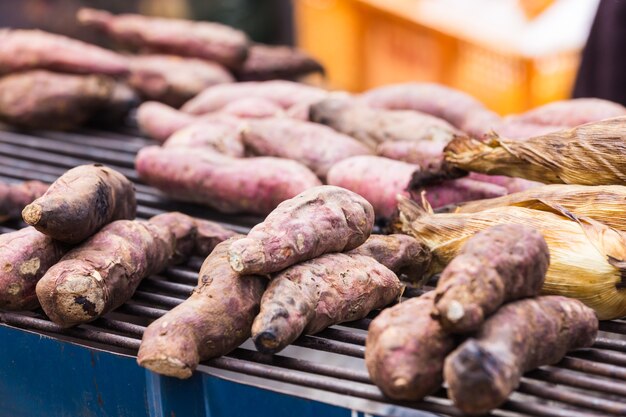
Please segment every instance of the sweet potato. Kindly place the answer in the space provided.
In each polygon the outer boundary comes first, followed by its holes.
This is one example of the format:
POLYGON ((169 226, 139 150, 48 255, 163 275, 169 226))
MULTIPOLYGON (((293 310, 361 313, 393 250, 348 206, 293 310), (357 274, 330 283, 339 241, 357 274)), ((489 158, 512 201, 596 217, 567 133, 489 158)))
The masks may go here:
POLYGON ((37 181, 25 181, 25 182, 14 184, 0 182, 0 223, 12 219, 21 218, 21 213, 24 207, 45 193, 50 185, 37 181))
POLYGON ((136 211, 136 203, 134 186, 128 179, 118 172, 100 164, 78 166, 68 171, 56 180, 43 195, 25 207, 22 213, 24 221, 43 233, 57 240, 68 243, 78 243, 90 236, 106 224, 114 220, 134 218, 136 211))
POLYGON ((267 280, 263 277, 251 275, 241 276, 234 272, 228 264, 227 251, 232 239, 219 244, 203 264, 200 271, 198 285, 188 299, 151 324, 144 333, 137 359, 138 364, 160 374, 181 378, 189 378, 200 361, 211 359, 228 353, 237 347, 249 337, 253 320, 259 310, 259 305, 267 280))
POLYGON ((204 121, 197 121, 188 126, 177 131, 167 139, 163 145, 164 148, 179 148, 200 149, 214 151, 227 156, 238 158, 245 156, 245 150, 241 135, 244 124, 242 123, 240 129, 214 121, 204 121))
POLYGON ((238 68, 247 57, 248 39, 244 32, 219 23, 194 21, 143 16, 135 14, 123 14, 115 16, 106 11, 84 8, 77 13, 77 19, 81 24, 98 28, 116 41, 134 48, 143 49, 161 53, 200 58, 216 62, 231 68, 238 68))
POLYGON ((380 156, 413 164, 418 166, 423 169, 430 170, 436 170, 440 168, 443 162, 444 157, 443 150, 447 144, 443 142, 429 141, 384 141, 376 147, 376 153, 380 156))
POLYGON ((300 77, 314 73, 319 73, 324 74, 324 68, 321 63, 303 51, 292 47, 258 44, 254 44, 249 49, 248 56, 241 69, 236 71, 237 78, 241 81, 263 81, 277 79, 295 80, 300 77))
POLYGON ((37 284, 36 289, 37 296, 45 312, 52 321, 61 326, 68 327, 92 321, 123 304, 131 297, 142 279, 165 268, 173 257, 175 249, 175 238, 169 229, 152 223, 135 220, 118 220, 107 225, 89 239, 69 252, 56 264, 49 269, 37 284))
POLYGON ((196 238, 194 248, 194 255, 205 257, 212 253, 215 247, 220 243, 235 236, 236 233, 214 222, 196 218, 195 221, 197 230, 196 233, 196 238))
POLYGON ((263 222, 252 228, 247 237, 232 244, 229 253, 229 261, 233 269, 241 274, 266 274, 279 271, 299 262, 314 258, 325 253, 346 251, 356 248, 365 242, 372 231, 374 220, 373 208, 364 198, 348 190, 332 186, 321 186, 307 190, 292 198, 283 202, 270 213, 263 222))
POLYGON ((35 287, 38 281, 50 267, 56 263, 68 249, 64 244, 60 243, 30 227, 0 235, 0 262, 3 266, 0 270, 0 309, 9 310, 28 310, 36 308, 39 304, 35 291, 35 287))
POLYGON ((426 271, 431 260, 431 253, 425 246, 412 237, 402 234, 394 234, 390 235, 371 235, 364 244, 346 253, 370 256, 402 278, 417 283, 423 278, 426 271))
MULTIPOLYGON (((497 134, 510 139, 525 140, 523 139, 546 134, 562 130, 567 129, 567 126, 549 125, 520 121, 512 117, 508 118, 505 118, 491 129, 497 133, 497 134)), ((489 131, 485 131, 481 138, 489 137, 490 133, 489 131)))
POLYGON ((510 393, 518 386, 523 373, 544 365, 554 364, 561 360, 569 350, 591 346, 594 341, 598 328, 598 321, 593 311, 577 300, 556 296, 546 296, 522 300, 505 305, 487 320, 475 336, 467 340, 446 358, 444 369, 445 380, 448 385, 448 394, 458 408, 468 414, 483 414, 505 402, 510 393))
POLYGON ((141 104, 137 110, 137 122, 139 127, 142 132, 151 138, 160 142, 163 142, 171 136, 175 132, 197 121, 197 117, 184 113, 164 104, 157 102, 148 101, 141 104))
POLYGON ((549 264, 549 250, 544 238, 539 231, 526 226, 511 224, 504 224, 489 228, 476 234, 465 243, 459 253, 444 270, 437 284, 433 317, 437 319, 446 331, 454 333, 468 333, 477 331, 487 317, 496 311, 502 304, 517 299, 539 295, 549 264))
POLYGON ((544 185, 538 182, 527 180, 520 178, 515 178, 497 175, 492 175, 470 172, 467 178, 478 181, 494 184, 505 188, 510 193, 515 193, 544 185))
MULTIPOLYGON (((570 127, 571 128, 588 123, 621 116, 626 116, 626 108, 620 104, 606 100, 595 98, 579 98, 552 102, 535 108, 519 115, 512 115, 505 119, 519 123, 527 123, 548 126, 560 126, 564 128, 570 127)), ((537 134, 529 135, 530 136, 537 136, 537 134)))
POLYGON ((177 108, 206 88, 214 85, 234 82, 233 76, 219 64, 198 59, 167 55, 137 55, 129 58, 131 74, 128 80, 129 84, 141 94, 146 100, 155 100, 177 108))
POLYGON ((269 284, 261 300, 261 309, 252 326, 252 337, 257 350, 266 353, 277 353, 295 340, 302 334, 315 334, 334 324, 360 319, 366 316, 371 310, 384 307, 400 297, 402 290, 402 286, 396 275, 390 270, 369 256, 353 254, 334 253, 323 255, 319 257, 293 266, 275 275, 269 284))
POLYGON ((446 355, 454 349, 456 344, 454 338, 443 330, 438 321, 430 317, 430 312, 433 306, 434 293, 430 292, 416 298, 410 299, 390 308, 383 310, 370 324, 367 336, 365 354, 366 365, 372 380, 386 396, 398 400, 417 401, 439 389, 443 381, 442 372, 446 355))
POLYGON ((243 118, 262 118, 279 116, 283 115, 284 111, 282 107, 271 100, 259 97, 252 97, 248 98, 242 98, 231 102, 227 104, 219 110, 220 113, 243 118))
POLYGON ((251 120, 243 131, 242 138, 246 147, 253 155, 281 157, 298 161, 311 169, 319 177, 324 180, 330 167, 337 162, 352 156, 372 154, 371 150, 351 137, 337 132, 328 127, 313 123, 286 118, 271 118, 260 120, 251 120))
POLYGON ((243 159, 230 157, 211 151, 182 148, 164 148, 153 146, 140 149, 135 162, 136 169, 143 181, 159 189, 174 199, 202 204, 226 213, 237 213, 244 212, 260 214, 267 214, 281 202, 294 196, 307 189, 321 184, 315 174, 298 162, 284 159, 267 157, 243 159))
POLYGON ((103 105, 94 112, 87 123, 101 126, 110 130, 111 125, 123 124, 131 110, 139 105, 141 100, 138 95, 126 82, 120 81, 116 81, 112 91, 107 100, 103 105))
POLYGON ((444 120, 430 115, 412 111, 395 111, 370 108, 348 97, 328 98, 312 105, 310 109, 310 119, 315 122, 325 124, 340 132, 354 137, 363 143, 373 148, 384 142, 391 141, 398 141, 447 143, 460 132, 444 120))
POLYGON ((243 82, 232 84, 217 85, 206 89, 197 96, 189 101, 182 107, 182 111, 192 114, 198 115, 218 111, 231 102, 244 98, 260 98, 269 99, 285 109, 302 102, 307 103, 323 99, 328 93, 321 89, 306 85, 288 81, 276 80, 277 81, 255 82, 243 82))
POLYGON ((124 57, 113 52, 87 43, 60 35, 36 30, 24 30, 2 29, 0 33, 0 74, 5 74, 37 69, 43 69, 67 73, 90 74, 124 75, 129 71, 128 62, 124 57))
POLYGON ((90 118, 100 109, 107 105, 115 87, 115 83, 112 79, 105 76, 93 75, 75 75, 54 73, 42 70, 34 70, 0 77, 0 119, 8 123, 20 126, 34 128, 67 129, 81 125, 90 118))

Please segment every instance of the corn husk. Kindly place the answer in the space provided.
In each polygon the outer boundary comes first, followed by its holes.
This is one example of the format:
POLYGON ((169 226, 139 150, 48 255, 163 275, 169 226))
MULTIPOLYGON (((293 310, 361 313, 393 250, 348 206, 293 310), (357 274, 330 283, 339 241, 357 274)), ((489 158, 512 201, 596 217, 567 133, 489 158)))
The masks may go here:
POLYGON ((534 200, 540 200, 551 203, 555 203, 563 207, 568 211, 579 217, 588 217, 620 231, 626 232, 626 186, 615 185, 603 186, 591 186, 554 184, 537 187, 500 197, 469 202, 460 204, 456 209, 455 213, 472 213, 504 206, 516 206, 540 209, 545 208, 545 204, 533 207, 534 200))
MULTIPOLYGON (((621 289, 626 281, 623 276, 626 272, 626 235, 590 218, 578 217, 557 204, 534 200, 533 205, 537 208, 542 206, 541 210, 512 206, 498 207, 476 213, 448 213, 434 214, 426 201, 422 201, 422 206, 405 198, 400 198, 399 205, 400 213, 396 227, 422 241, 434 253, 430 273, 438 273, 456 256, 467 239, 477 232, 499 224, 513 223, 534 227, 542 233, 550 250, 550 263, 542 293, 560 295, 576 298, 595 310, 601 321, 626 316, 626 289, 621 289)), ((507 256, 495 252, 492 256, 507 256)))
POLYGON ((520 141, 502 138, 492 131, 483 142, 464 136, 458 136, 448 144, 445 150, 445 159, 447 163, 465 170, 497 175, 513 176, 546 183, 592 185, 626 185, 626 116, 581 125, 571 130, 564 130, 520 141))

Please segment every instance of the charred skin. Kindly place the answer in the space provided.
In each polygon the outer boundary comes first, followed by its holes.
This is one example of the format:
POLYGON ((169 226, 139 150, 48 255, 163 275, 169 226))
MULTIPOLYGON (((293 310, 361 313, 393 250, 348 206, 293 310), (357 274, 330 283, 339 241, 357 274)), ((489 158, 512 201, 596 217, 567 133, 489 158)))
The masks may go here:
POLYGON ((69 252, 57 263, 49 269, 38 283, 36 289, 37 296, 45 312, 52 321, 64 328, 92 321, 118 307, 131 298, 142 279, 165 268, 170 262, 175 250, 175 238, 169 229, 151 223, 134 220, 119 220, 109 224, 82 244, 69 252))
POLYGON ((230 239, 218 245, 201 267, 198 285, 188 299, 148 326, 144 333, 137 360, 140 365, 160 374, 182 378, 189 378, 199 362, 227 354, 249 338, 252 323, 259 310, 260 301, 267 282, 266 278, 252 275, 240 276, 231 269, 228 263, 227 249, 234 239, 230 239))
POLYGON ((247 58, 241 69, 237 71, 237 78, 241 81, 264 81, 278 79, 295 80, 300 77, 314 73, 325 73, 323 65, 305 52, 292 47, 255 44, 250 47, 247 58))
POLYGON ((50 185, 37 181, 27 181, 18 184, 0 183, 0 221, 4 221, 21 217, 21 213, 24 207, 45 193, 50 185))
POLYGON ((110 128, 110 126, 124 123, 130 111, 139 105, 141 101, 136 92, 127 84, 117 80, 107 102, 93 114, 88 123, 110 128))
POLYGON ((59 260, 68 249, 66 246, 39 232, 31 226, 17 231, 0 235, 0 261, 2 266, 0 270, 0 309, 7 310, 30 310, 39 306, 35 291, 36 284, 46 271, 59 260))
POLYGON ((536 298, 521 300, 505 305, 487 320, 475 336, 467 340, 446 358, 444 369, 445 380, 448 385, 448 395, 463 412, 473 415, 481 415, 505 402, 511 392, 518 386, 523 373, 544 365, 554 364, 561 360, 569 350, 591 346, 594 342, 598 327, 598 321, 593 311, 577 300, 556 296, 544 296, 536 298))
POLYGON ((264 221, 251 229, 246 238, 234 242, 229 251, 229 261, 233 269, 241 274, 266 274, 282 270, 296 263, 317 257, 325 253, 347 251, 359 246, 367 240, 373 228, 374 214, 371 205, 359 195, 344 189, 332 186, 319 186, 306 191, 282 203, 266 217, 264 221))
POLYGON ((115 220, 135 218, 136 204, 134 185, 125 176, 114 170, 99 164, 80 166, 69 170, 55 181, 43 195, 24 208, 22 214, 24 221, 43 233, 60 241, 68 243, 78 243, 92 235, 103 226, 115 220))
POLYGON ((275 275, 270 282, 261 302, 261 309, 252 326, 252 338, 258 350, 265 353, 275 353, 283 349, 302 334, 315 334, 334 324, 361 319, 374 309, 381 308, 398 299, 402 291, 402 286, 396 275, 390 270, 369 256, 355 254, 335 253, 325 255, 293 266, 275 275))
POLYGON ((470 333, 478 330, 486 318, 493 313, 503 304, 517 299, 539 295, 549 264, 549 251, 544 238, 536 229, 514 224, 504 224, 487 229, 476 234, 466 242, 460 252, 444 270, 437 284, 433 317, 439 320, 445 330, 454 333, 470 333))

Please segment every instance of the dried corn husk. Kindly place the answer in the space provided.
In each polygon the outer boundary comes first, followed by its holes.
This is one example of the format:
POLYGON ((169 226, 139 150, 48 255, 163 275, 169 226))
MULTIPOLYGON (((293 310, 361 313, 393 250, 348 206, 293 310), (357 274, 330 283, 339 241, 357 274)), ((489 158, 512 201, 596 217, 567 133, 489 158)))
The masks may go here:
POLYGON ((536 207, 532 206, 533 200, 539 199, 546 202, 558 204, 579 217, 588 217, 620 231, 626 232, 626 186, 615 185, 601 186, 568 185, 560 184, 554 184, 537 187, 500 197, 469 202, 460 204, 456 209, 455 213, 470 213, 482 211, 497 207, 508 206, 516 206, 540 209, 545 206, 540 205, 536 207))
POLYGON ((589 185, 605 185, 616 184, 626 185, 626 116, 581 125, 571 130, 564 130, 523 140, 512 140, 499 137, 496 133, 491 133, 483 142, 463 136, 458 136, 448 144, 445 150, 445 160, 454 166, 462 169, 490 174, 507 175, 547 183, 559 183, 589 185))
MULTIPOLYGON (((532 203, 536 208, 543 205, 542 210, 511 206, 499 207, 475 213, 450 213, 434 214, 426 202, 422 201, 423 208, 405 198, 400 198, 399 204, 400 214, 398 228, 424 243, 434 253, 430 273, 440 272, 457 254, 467 239, 477 232, 494 225, 510 223, 534 227, 542 233, 550 249, 550 264, 542 292, 576 298, 595 310, 600 320, 607 320, 626 316, 626 289, 621 289, 626 280, 622 276, 626 271, 626 234, 620 232, 592 219, 577 217, 558 205, 536 200, 532 203)), ((494 252, 494 256, 505 256, 494 252)))

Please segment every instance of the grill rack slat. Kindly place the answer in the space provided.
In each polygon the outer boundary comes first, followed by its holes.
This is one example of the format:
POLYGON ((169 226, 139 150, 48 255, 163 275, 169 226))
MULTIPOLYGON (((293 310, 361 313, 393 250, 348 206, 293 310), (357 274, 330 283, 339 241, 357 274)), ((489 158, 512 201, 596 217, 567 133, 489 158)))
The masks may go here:
MULTIPOLYGON (((200 207, 170 201, 155 190, 139 182, 132 166, 133 155, 138 149, 155 142, 137 136, 133 131, 128 134, 85 129, 74 133, 0 131, 0 176, 16 180, 37 179, 50 182, 66 170, 78 164, 101 162, 119 170, 135 182, 138 193, 138 216, 144 218, 166 211, 179 210, 195 216, 216 220, 225 226, 244 233, 260 219, 249 216, 225 216, 200 207)), ((626 354, 626 321, 601 322, 601 330, 613 336, 600 336, 592 348, 571 353, 559 364, 539 369, 526 374, 520 390, 524 399, 516 394, 502 406, 502 410, 533 416, 573 416, 621 415, 626 412, 626 401, 615 400, 626 393, 626 354), (558 384, 556 389, 549 384, 558 384)), ((38 314, 0 312, 0 321, 12 326, 67 339, 74 343, 121 349, 130 354, 136 354, 144 326, 184 300, 196 285, 198 269, 202 260, 194 259, 186 265, 169 268, 159 275, 146 279, 132 299, 107 317, 73 329, 62 329, 38 314)), ((460 415, 442 391, 418 403, 400 403, 387 400, 370 381, 364 368, 357 370, 278 355, 270 356, 249 349, 239 348, 227 356, 206 362, 199 367, 200 371, 209 372, 215 368, 327 391, 408 408, 417 413, 421 410, 450 415, 460 415)), ((342 355, 362 361, 366 336, 362 331, 368 328, 375 313, 363 319, 328 329, 316 335, 300 337, 294 344, 298 349, 342 355)), ((19 223, 0 225, 0 234, 14 230, 19 223)), ((421 290, 410 290, 405 296, 418 296, 421 290)))

